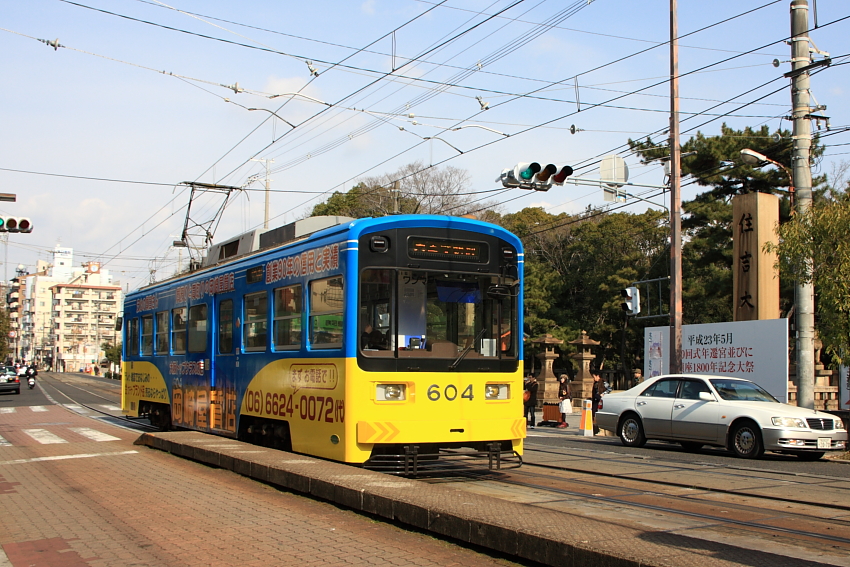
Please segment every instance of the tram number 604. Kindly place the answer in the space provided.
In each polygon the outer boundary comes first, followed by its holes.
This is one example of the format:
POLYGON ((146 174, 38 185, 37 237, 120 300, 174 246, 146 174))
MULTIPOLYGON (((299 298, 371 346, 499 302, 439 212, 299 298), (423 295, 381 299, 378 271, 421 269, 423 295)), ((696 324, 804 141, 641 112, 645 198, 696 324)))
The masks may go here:
MULTIPOLYGON (((434 384, 428 388, 427 393, 429 400, 433 401, 437 401, 444 397, 447 401, 454 401, 458 396, 458 389, 455 385, 451 384, 445 386, 441 392, 440 385, 434 384)), ((473 400, 474 398, 471 384, 469 384, 459 396, 464 399, 473 400)))

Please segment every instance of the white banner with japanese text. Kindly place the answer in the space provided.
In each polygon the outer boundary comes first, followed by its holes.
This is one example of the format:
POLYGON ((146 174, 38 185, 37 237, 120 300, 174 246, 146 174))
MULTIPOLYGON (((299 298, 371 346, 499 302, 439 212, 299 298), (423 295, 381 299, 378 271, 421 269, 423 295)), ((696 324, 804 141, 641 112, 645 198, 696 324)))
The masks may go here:
MULTIPOLYGON (((682 325, 682 373, 733 376, 752 380, 767 390, 780 401, 788 403, 788 319, 770 319, 693 325, 682 325)), ((670 326, 645 328, 644 354, 645 376, 650 377, 665 374, 669 367, 670 337, 670 326)))

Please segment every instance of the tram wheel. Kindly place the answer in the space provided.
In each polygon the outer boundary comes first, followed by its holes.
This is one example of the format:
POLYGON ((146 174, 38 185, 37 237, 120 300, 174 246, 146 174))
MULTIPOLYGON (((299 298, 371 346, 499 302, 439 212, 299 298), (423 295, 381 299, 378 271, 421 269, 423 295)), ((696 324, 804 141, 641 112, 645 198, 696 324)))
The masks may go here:
POLYGON ((169 406, 162 404, 155 404, 152 408, 149 414, 150 423, 161 431, 168 431, 172 429, 172 423, 171 410, 169 406))

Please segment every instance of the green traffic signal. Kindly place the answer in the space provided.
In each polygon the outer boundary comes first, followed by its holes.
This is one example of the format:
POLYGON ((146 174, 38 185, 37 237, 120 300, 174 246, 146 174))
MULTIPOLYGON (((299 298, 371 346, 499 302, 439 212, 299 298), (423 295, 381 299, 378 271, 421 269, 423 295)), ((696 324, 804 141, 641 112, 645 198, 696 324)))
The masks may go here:
POLYGON ((521 169, 520 174, 520 178, 523 180, 530 180, 536 173, 540 171, 541 167, 539 163, 533 162, 525 168, 521 169))

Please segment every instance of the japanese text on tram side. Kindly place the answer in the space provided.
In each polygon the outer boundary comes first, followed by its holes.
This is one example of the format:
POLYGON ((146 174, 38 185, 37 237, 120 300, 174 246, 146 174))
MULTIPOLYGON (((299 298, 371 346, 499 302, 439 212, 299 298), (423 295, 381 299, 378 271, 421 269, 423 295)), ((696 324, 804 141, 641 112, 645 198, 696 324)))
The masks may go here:
POLYGON ((186 302, 186 300, 196 300, 203 299, 205 295, 214 295, 235 290, 235 277, 233 272, 232 272, 176 288, 175 293, 175 301, 178 303, 186 302))
POLYGON ((296 364, 292 364, 287 374, 288 382, 291 387, 296 390, 301 388, 308 389, 331 390, 335 389, 337 385, 337 374, 335 365, 331 364, 312 364, 308 365, 296 364))
POLYGON ((167 390, 164 388, 155 388, 150 386, 151 378, 150 373, 130 372, 127 376, 125 382, 125 394, 132 397, 162 400, 167 400, 167 390))
POLYGON ((344 400, 336 400, 329 396, 299 395, 295 394, 289 395, 282 393, 271 393, 260 390, 247 389, 245 396, 246 409, 250 413, 262 416, 279 417, 292 417, 296 415, 303 420, 316 421, 331 423, 344 423, 344 400))
MULTIPOLYGON (((214 295, 235 290, 235 276, 232 272, 190 284, 183 285, 175 289, 175 301, 178 303, 184 303, 188 300, 197 300, 202 299, 207 295, 214 295)), ((136 311, 139 312, 157 309, 159 305, 159 298, 155 293, 141 298, 136 301, 136 311)))
POLYGON ((270 261, 266 264, 265 273, 266 271, 265 284, 273 283, 288 278, 314 274, 334 270, 339 267, 339 244, 332 244, 295 255, 270 261))
POLYGON ((204 376, 204 365, 202 362, 192 361, 183 362, 179 363, 175 361, 169 363, 169 375, 196 376, 204 376))

